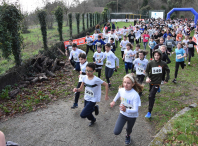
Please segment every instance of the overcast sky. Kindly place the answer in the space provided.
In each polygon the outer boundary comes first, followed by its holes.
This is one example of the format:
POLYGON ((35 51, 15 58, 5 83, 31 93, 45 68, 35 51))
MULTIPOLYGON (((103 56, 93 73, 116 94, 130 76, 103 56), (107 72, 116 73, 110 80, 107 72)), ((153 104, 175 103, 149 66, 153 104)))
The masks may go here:
MULTIPOLYGON (((45 7, 43 6, 45 5, 43 1, 50 1, 48 2, 61 1, 59 0, 6 0, 6 2, 11 3, 19 2, 21 6, 23 12, 29 12, 27 13, 32 12, 38 7, 39 8, 45 7)), ((73 0, 63 0, 71 3, 73 0)), ((0 2, 2 1, 4 0, 0 0, 0 2)), ((79 0, 82 1, 84 0, 79 0)))

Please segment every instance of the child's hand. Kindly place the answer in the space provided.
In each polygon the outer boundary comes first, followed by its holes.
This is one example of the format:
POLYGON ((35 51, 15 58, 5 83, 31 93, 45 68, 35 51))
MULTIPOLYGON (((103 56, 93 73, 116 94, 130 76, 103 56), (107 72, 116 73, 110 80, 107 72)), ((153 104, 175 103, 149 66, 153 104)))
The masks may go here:
POLYGON ((101 59, 99 59, 98 63, 101 63, 101 59))
POLYGON ((119 68, 119 66, 116 67, 119 68))
POLYGON ((105 96, 105 100, 109 100, 109 97, 107 96, 105 96))
POLYGON ((112 107, 116 104, 115 103, 113 100, 110 104, 111 108, 112 107))
POLYGON ((150 78, 147 78, 146 81, 146 83, 150 83, 151 82, 150 78))
POLYGON ((121 59, 124 60, 124 58, 121 59))
POLYGON ((126 111, 126 107, 122 104, 120 106, 120 110, 124 112, 126 111))
POLYGON ((95 62, 94 62, 95 64, 97 63, 95 62))
POLYGON ((75 88, 74 87, 73 92, 77 92, 77 88, 75 88))
POLYGON ((80 74, 82 74, 82 71, 80 71, 80 74))
POLYGON ((164 85, 165 84, 168 82, 164 81, 164 85))

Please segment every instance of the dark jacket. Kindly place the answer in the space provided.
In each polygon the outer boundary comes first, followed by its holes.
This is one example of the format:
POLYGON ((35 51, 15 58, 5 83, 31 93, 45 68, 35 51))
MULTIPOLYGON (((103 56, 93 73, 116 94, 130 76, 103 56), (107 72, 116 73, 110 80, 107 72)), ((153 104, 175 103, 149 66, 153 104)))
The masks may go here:
POLYGON ((162 59, 162 61, 166 62, 167 64, 171 63, 171 61, 166 53, 161 53, 163 54, 162 59))
POLYGON ((158 49, 153 52, 153 57, 155 52, 159 52, 161 57, 160 56, 160 60, 158 62, 155 60, 149 62, 146 69, 146 76, 150 78, 151 80, 150 84, 159 85, 161 84, 163 73, 165 70, 166 74, 166 78, 165 80, 167 83, 170 77, 169 76, 170 70, 168 66, 167 67, 167 63, 161 60, 162 56, 162 54, 161 50, 158 49))

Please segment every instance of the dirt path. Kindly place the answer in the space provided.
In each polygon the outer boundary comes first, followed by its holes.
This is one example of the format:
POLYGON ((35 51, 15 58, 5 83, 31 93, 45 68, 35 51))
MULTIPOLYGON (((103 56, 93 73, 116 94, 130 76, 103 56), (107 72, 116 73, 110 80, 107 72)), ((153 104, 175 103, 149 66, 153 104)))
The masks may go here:
MULTIPOLYGON (((73 102, 70 98, 66 101, 65 99, 61 99, 50 105, 49 105, 47 109, 38 110, 38 111, 26 114, 23 116, 12 119, 9 120, 0 124, 0 129, 4 132, 6 136, 6 140, 10 140, 18 143, 22 146, 120 146, 124 145, 125 135, 125 128, 122 132, 118 137, 113 134, 113 130, 119 113, 118 103, 112 110, 109 106, 109 104, 112 99, 106 102, 102 99, 103 100, 99 103, 100 109, 100 114, 96 117, 97 121, 94 127, 88 127, 89 121, 86 119, 81 119, 79 115, 83 107, 82 99, 78 108, 72 111, 70 107, 73 102)), ((144 119, 144 115, 140 113, 140 115, 137 120, 133 129, 132 136, 132 145, 137 146, 147 146, 152 139, 151 127, 149 125, 144 119)))

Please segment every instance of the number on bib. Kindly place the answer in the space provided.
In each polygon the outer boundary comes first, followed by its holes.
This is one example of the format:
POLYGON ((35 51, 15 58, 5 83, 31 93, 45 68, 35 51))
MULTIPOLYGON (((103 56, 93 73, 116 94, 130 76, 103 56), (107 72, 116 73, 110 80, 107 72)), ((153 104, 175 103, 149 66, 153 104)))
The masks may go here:
POLYGON ((106 65, 111 66, 111 62, 109 60, 108 62, 107 60, 106 65))
POLYGON ((180 60, 181 55, 182 54, 180 54, 176 56, 178 60, 179 58, 180 60))
POLYGON ((152 70, 152 74, 158 74, 162 73, 162 67, 153 67, 152 70))
POLYGON ((143 74, 144 70, 143 68, 137 67, 136 74, 143 74))
POLYGON ((94 92, 92 90, 88 89, 85 88, 85 95, 90 96, 92 99, 94 96, 94 92))
POLYGON ((79 59, 74 57, 74 60, 75 62, 78 61, 78 60, 79 59))
POLYGON ((189 44, 189 48, 193 48, 193 44, 189 44))

